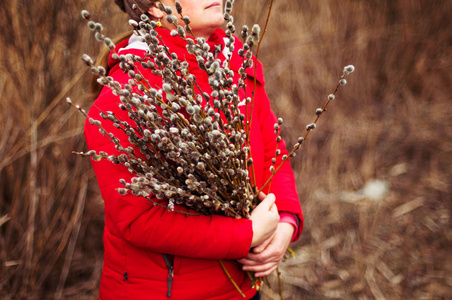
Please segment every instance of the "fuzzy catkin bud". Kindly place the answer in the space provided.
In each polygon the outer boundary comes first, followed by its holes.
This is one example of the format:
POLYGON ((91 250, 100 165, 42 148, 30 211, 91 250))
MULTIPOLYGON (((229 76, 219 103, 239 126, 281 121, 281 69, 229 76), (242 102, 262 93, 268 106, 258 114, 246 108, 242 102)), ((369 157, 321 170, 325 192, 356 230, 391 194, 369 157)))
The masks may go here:
POLYGON ((89 55, 85 54, 83 54, 82 59, 88 66, 91 66, 93 63, 93 61, 89 55))
POLYGON ((106 75, 106 71, 104 67, 100 66, 99 65, 98 70, 100 75, 106 75))
POLYGON ((81 14, 83 18, 87 20, 90 19, 90 13, 86 10, 82 10, 81 14))
POLYGON ((232 11, 232 1, 226 1, 225 8, 226 13, 230 14, 232 11))
POLYGON ((188 114, 193 115, 195 112, 195 108, 194 110, 193 106, 190 105, 186 107, 186 110, 188 114))
POLYGON ((328 100, 333 101, 335 99, 335 95, 334 94, 330 94, 328 97, 328 100))
POLYGON ((107 38, 105 38, 104 41, 105 45, 111 50, 113 50, 115 48, 115 44, 113 43, 111 39, 107 38))
POLYGON ((103 77, 101 77, 96 80, 99 84, 104 85, 105 85, 109 82, 103 77))
POLYGON ((177 33, 178 31, 179 36, 184 37, 185 37, 185 31, 182 26, 179 25, 177 28, 177 33))
POLYGON ((95 33, 95 37, 98 41, 102 41, 104 38, 102 34, 98 32, 95 33))
POLYGON ((172 89, 170 84, 166 83, 165 82, 162 86, 162 88, 166 93, 170 93, 172 89))
POLYGON ((165 6, 162 2, 158 1, 157 3, 158 7, 161 11, 165 11, 165 6))
POLYGON ((167 6, 165 8, 165 12, 169 15, 173 14, 173 11, 171 7, 167 6))
POLYGON ((252 29, 252 40, 251 38, 252 43, 257 44, 259 41, 260 29, 259 25, 255 24, 252 29))
POLYGON ((98 23, 95 23, 95 28, 94 29, 99 32, 103 30, 103 28, 102 24, 98 23))
POLYGON ((149 17, 145 14, 142 14, 140 17, 143 22, 145 22, 149 21, 149 17))
POLYGON ((245 24, 242 28, 241 34, 242 38, 246 38, 247 37, 249 28, 248 28, 245 24))
POLYGON ((182 12, 182 6, 180 2, 179 1, 175 1, 175 6, 178 14, 181 14, 182 12))
POLYGON ((306 130, 312 130, 316 128, 316 124, 314 123, 312 123, 306 126, 306 130))
POLYGON ((348 75, 354 71, 354 69, 355 69, 353 65, 349 65, 345 67, 344 68, 343 73, 344 75, 348 75))
POLYGON ((90 30, 94 30, 95 28, 95 22, 91 21, 90 20, 87 24, 90 30))
POLYGON ((136 28, 137 26, 138 28, 138 24, 135 20, 131 19, 129 21, 129 25, 136 28))
POLYGON ((252 29, 252 33, 258 35, 260 34, 260 29, 259 25, 255 24, 256 25, 253 25, 252 29))

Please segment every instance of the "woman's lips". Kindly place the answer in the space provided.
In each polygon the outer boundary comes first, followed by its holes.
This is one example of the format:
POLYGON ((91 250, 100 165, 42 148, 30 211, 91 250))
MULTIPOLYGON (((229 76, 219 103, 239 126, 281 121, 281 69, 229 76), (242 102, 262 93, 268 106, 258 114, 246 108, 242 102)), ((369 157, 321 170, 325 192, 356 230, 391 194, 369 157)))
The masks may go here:
POLYGON ((220 7, 220 3, 218 2, 213 2, 213 3, 206 7, 206 9, 217 7, 220 7))

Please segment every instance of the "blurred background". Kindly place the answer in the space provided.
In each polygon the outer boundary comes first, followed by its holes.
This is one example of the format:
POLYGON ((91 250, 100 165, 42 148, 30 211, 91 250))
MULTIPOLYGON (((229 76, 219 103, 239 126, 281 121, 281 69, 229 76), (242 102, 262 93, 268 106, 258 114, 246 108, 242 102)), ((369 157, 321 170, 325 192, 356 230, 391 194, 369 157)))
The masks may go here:
MULTIPOLYGON (((286 259, 280 266, 284 299, 452 299, 452 242, 451 219, 452 197, 452 31, 450 27, 452 1, 420 0, 416 1, 394 0, 299 0, 295 1, 275 1, 267 32, 259 56, 265 67, 267 90, 277 115, 284 118, 283 136, 291 146, 315 118, 315 109, 322 106, 334 88, 345 64, 354 64, 357 70, 347 78, 348 84, 340 89, 336 98, 291 163, 294 169, 306 224, 300 240, 290 246, 298 255, 286 259)), ((65 104, 66 96, 86 109, 90 108, 89 81, 91 76, 80 59, 83 52, 95 57, 102 47, 94 39, 80 15, 81 9, 88 9, 95 20, 101 22, 109 36, 114 37, 129 29, 126 16, 109 0, 30 0, 1 1, 0 11, 0 199, 0 299, 93 299, 97 297, 102 261, 103 204, 89 160, 71 153, 86 150, 82 133, 84 118, 65 104)), ((264 24, 270 1, 236 1, 234 12, 237 29, 243 25, 264 24)), ((263 290, 264 299, 279 299, 277 278, 272 274, 263 290)))

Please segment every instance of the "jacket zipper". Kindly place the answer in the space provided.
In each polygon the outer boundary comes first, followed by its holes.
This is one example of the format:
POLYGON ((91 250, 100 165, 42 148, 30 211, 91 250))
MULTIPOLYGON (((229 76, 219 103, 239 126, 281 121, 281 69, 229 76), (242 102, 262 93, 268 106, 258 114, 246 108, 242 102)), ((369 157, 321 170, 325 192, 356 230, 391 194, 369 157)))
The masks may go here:
POLYGON ((168 269, 167 289, 167 297, 171 297, 171 290, 174 274, 174 264, 173 266, 174 261, 174 257, 166 254, 163 254, 163 257, 166 265, 168 269))

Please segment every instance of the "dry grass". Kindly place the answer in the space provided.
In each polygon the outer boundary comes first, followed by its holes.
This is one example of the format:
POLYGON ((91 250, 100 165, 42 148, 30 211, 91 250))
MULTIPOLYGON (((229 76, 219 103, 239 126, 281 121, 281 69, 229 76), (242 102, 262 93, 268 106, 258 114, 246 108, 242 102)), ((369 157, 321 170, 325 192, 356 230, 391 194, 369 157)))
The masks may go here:
MULTIPOLYGON (((451 229, 452 167, 452 109, 450 103, 452 33, 449 29, 452 4, 446 1, 355 1, 300 0, 276 3, 260 56, 265 66, 268 92, 276 112, 285 119, 283 133, 289 144, 294 144, 302 128, 313 120, 316 110, 331 91, 343 66, 354 63, 356 70, 329 109, 292 163, 295 170, 306 224, 301 240, 293 245, 298 257, 288 259, 282 266, 285 299, 446 299, 452 297, 451 229), (363 187, 376 178, 389 184, 389 191, 380 198, 367 196, 363 187)), ((79 59, 82 53, 95 54, 98 48, 79 16, 81 8, 88 8, 113 36, 124 30, 125 19, 109 1, 37 1, 30 3, 3 1, 0 5, 0 67, 0 125, 3 130, 0 139, 0 285, 2 297, 10 298, 88 298, 96 296, 102 261, 102 204, 88 160, 70 154, 74 150, 83 150, 82 118, 63 103, 67 95, 89 108, 89 99, 84 93, 89 77, 79 59)), ((238 23, 264 22, 268 0, 254 14, 237 13, 252 11, 249 3, 237 3, 235 7, 238 23)), ((266 300, 279 298, 267 287, 264 292, 266 300)), ((275 277, 268 279, 276 292, 275 277)))

